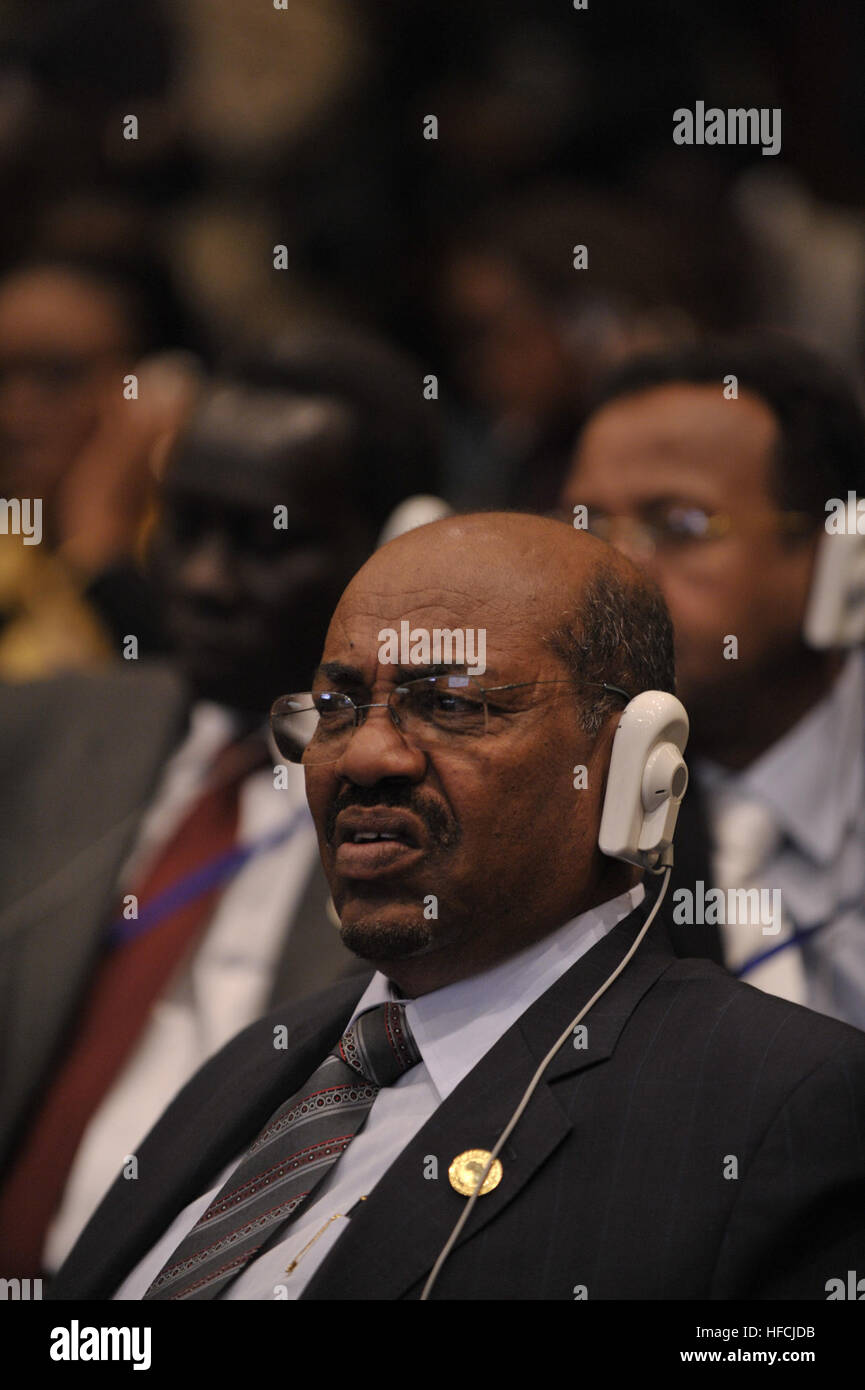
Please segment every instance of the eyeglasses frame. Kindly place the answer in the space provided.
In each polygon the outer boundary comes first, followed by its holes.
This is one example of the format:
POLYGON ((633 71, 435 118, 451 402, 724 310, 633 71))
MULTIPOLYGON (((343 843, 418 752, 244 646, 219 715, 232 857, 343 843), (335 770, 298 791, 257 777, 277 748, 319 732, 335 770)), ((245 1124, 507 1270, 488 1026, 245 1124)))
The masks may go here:
MULTIPOLYGON (((361 711, 378 708, 388 708, 394 727, 401 731, 401 725, 392 704, 392 696, 407 686, 440 679, 440 675, 418 677, 410 681, 405 681, 394 687, 386 701, 357 704, 349 695, 342 695, 354 712, 354 722, 350 729, 349 740, 361 723, 358 717, 361 711)), ((486 698, 488 694, 537 685, 572 684, 571 678, 564 677, 552 679, 509 683, 494 687, 478 687, 483 700, 486 732, 488 711, 486 698)), ((590 685, 622 696, 628 703, 632 697, 620 687, 604 682, 585 682, 590 685)), ((285 696, 279 696, 271 708, 270 714, 271 728, 275 715, 276 707, 285 696)), ((290 713, 308 713, 315 707, 311 705, 309 709, 299 710, 290 713)), ((344 694, 341 692, 323 691, 318 694, 344 694)), ((465 676, 466 680, 476 681, 477 677, 465 676)), ((338 762, 342 752, 331 761, 338 762)), ((306 752, 308 742, 301 751, 306 752)))

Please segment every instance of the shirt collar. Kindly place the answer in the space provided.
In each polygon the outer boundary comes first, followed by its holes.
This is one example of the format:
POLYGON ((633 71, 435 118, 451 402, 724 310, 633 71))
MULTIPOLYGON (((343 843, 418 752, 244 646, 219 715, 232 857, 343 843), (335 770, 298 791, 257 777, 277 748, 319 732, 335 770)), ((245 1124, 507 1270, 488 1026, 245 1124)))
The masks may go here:
POLYGON ((700 764, 700 776, 710 794, 752 797, 769 805, 780 828, 817 863, 829 866, 839 854, 845 831, 865 796, 865 652, 852 651, 828 694, 748 768, 736 774, 707 761, 700 764))
MULTIPOLYGON (((440 1100, 445 1099, 533 1002, 549 989, 573 964, 642 902, 646 891, 641 883, 632 889, 576 917, 541 940, 489 970, 412 1000, 406 1000, 406 1018, 440 1100)), ((402 999, 383 973, 377 972, 355 1009, 351 1022, 362 1012, 381 1003, 402 999)))

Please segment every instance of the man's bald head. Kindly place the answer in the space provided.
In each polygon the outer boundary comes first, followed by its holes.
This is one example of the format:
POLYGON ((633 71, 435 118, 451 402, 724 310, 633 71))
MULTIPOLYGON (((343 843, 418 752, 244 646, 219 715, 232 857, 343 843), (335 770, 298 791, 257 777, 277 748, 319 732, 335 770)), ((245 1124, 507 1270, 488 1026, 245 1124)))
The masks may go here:
POLYGON ((449 517, 401 535, 376 552, 354 577, 343 597, 353 599, 366 589, 394 594, 395 610, 415 592, 432 590, 439 583, 444 594, 455 584, 490 616, 486 627, 494 626, 496 614, 508 609, 509 619, 548 647, 564 663, 578 691, 585 695, 584 728, 595 734, 606 716, 620 706, 615 696, 598 688, 604 683, 622 688, 632 696, 649 689, 675 692, 673 637, 669 615, 659 590, 630 560, 588 533, 555 519, 519 513, 475 513, 449 517))
POLYGON ((517 603, 528 625, 539 629, 557 607, 562 613, 595 567, 609 554, 615 564, 618 560, 606 546, 585 532, 578 533, 559 521, 523 513, 493 512, 451 516, 407 532, 380 548, 357 574, 346 592, 381 575, 407 593, 421 581, 426 585, 441 582, 445 588, 457 578, 466 593, 495 610, 507 594, 501 589, 503 580, 508 583, 507 595, 517 603))

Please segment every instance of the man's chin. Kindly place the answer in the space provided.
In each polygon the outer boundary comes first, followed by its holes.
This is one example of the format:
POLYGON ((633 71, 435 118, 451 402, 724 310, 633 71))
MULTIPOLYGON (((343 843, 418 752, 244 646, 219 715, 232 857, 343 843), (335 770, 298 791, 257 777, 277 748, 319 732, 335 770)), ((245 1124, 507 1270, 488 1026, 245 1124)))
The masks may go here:
POLYGON ((343 944, 357 956, 372 963, 401 961, 424 955, 438 944, 437 921, 427 919, 416 906, 400 905, 360 904, 356 902, 342 905, 340 931, 343 944))

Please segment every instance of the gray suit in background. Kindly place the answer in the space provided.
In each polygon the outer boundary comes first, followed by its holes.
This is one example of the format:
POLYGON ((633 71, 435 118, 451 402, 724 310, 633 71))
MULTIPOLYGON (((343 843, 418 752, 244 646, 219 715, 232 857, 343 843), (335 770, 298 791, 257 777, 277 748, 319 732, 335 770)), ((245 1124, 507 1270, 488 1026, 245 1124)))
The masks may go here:
MULTIPOLYGON (((177 676, 167 668, 141 666, 92 676, 72 675, 32 684, 0 686, 0 1172, 6 1166, 75 1021, 99 957, 100 943, 115 905, 118 879, 167 762, 185 736, 191 697, 177 676)), ((326 917, 327 887, 316 855, 278 960, 267 1007, 301 998, 359 967, 326 917)))

